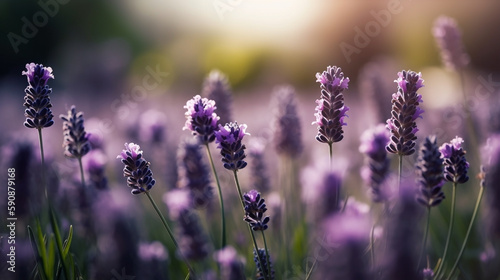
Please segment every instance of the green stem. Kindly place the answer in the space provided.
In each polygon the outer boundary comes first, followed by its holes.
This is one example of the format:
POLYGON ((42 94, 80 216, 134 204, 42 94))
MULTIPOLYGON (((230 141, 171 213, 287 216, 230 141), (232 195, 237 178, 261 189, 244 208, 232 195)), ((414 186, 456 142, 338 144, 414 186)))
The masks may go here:
POLYGON ((376 224, 374 223, 370 231, 370 254, 371 258, 372 268, 373 270, 375 267, 375 251, 374 234, 376 224))
POLYGON ((81 157, 78 157, 79 166, 80 170, 81 178, 82 187, 85 188, 86 184, 85 181, 83 168, 82 159, 81 157))
POLYGON ((402 173, 403 157, 403 155, 401 154, 399 154, 398 161, 398 187, 399 193, 401 193, 401 189, 402 173))
POLYGON ((316 257, 307 275, 306 276, 305 280, 309 280, 316 265, 318 260, 316 257))
POLYGON ((428 231, 429 233, 430 218, 431 208, 429 207, 427 207, 428 211, 427 212, 427 218, 425 230, 422 242, 420 254, 418 259, 417 270, 417 272, 420 268, 421 260, 424 254, 426 248, 427 243, 428 231))
POLYGON ((212 169, 217 185, 220 205, 222 222, 221 229, 221 248, 224 248, 226 245, 226 224, 225 217, 224 204, 222 192, 219 180, 210 150, 209 145, 207 142, 206 147, 207 153, 212 169))
MULTIPOLYGON (((254 233, 250 225, 248 225, 249 230, 251 235, 255 251, 261 268, 264 268, 263 263, 260 257, 260 256, 257 243, 255 237, 254 233)), ((233 170, 233 173, 235 182, 239 196, 241 204, 242 204, 243 211, 245 212, 245 205, 243 199, 243 197, 236 170, 233 170)), ((264 275, 264 279, 266 280, 268 279, 268 275, 264 275)))
POLYGON ((476 217, 479 210, 479 206, 480 206, 484 191, 484 187, 485 186, 481 185, 480 189, 476 203, 470 223, 463 243, 457 258, 447 278, 447 280, 449 280, 452 276, 454 272, 457 267, 460 260, 463 254, 474 222, 476 217))
MULTIPOLYGON (((41 163, 41 170, 42 184, 44 191, 45 196, 47 201, 49 201, 47 187, 45 177, 45 166, 44 151, 42 133, 42 129, 40 128, 38 128, 39 142, 40 147, 41 163)), ((50 201, 49 204, 50 206, 50 201)))
POLYGON ((151 196, 148 190, 145 193, 153 206, 155 210, 162 222, 168 234, 182 258, 186 264, 189 270, 191 275, 196 279, 195 274, 193 269, 188 260, 183 256, 181 252, 178 244, 165 218, 159 209, 157 205, 151 196))
POLYGON ((270 257, 268 248, 264 232, 263 230, 261 231, 265 249, 266 254, 267 266, 267 270, 269 278, 272 278, 272 276, 270 262, 270 257))
POLYGON ((452 193, 451 206, 450 223, 449 227, 444 251, 441 262, 435 275, 438 276, 441 272, 443 268, 446 258, 449 245, 451 238, 451 234, 453 229, 454 223, 455 206, 456 200, 456 193, 457 183, 453 183, 452 193))

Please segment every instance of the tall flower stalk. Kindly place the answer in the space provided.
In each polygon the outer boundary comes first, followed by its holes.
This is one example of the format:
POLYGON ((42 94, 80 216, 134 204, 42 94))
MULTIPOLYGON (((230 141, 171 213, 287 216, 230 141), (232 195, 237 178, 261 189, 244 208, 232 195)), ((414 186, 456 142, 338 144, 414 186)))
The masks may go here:
POLYGON ((45 176, 45 161, 43 144, 42 129, 50 127, 54 124, 51 108, 52 106, 49 95, 52 93, 52 89, 47 85, 49 79, 54 79, 51 67, 45 67, 41 64, 30 63, 25 65, 27 70, 22 72, 22 74, 27 76, 28 85, 25 90, 24 105, 26 107, 25 112, 26 119, 24 125, 29 128, 35 128, 38 132, 41 158, 42 168, 42 184, 44 188, 46 198, 48 198, 45 176))
POLYGON ((217 108, 215 105, 215 101, 196 95, 192 99, 188 100, 184 108, 188 110, 185 113, 186 121, 183 130, 190 130, 194 136, 201 144, 205 146, 212 170, 217 184, 221 213, 221 248, 226 247, 226 223, 222 191, 216 169, 210 150, 209 144, 215 140, 215 133, 218 129, 218 124, 219 118, 215 112, 217 108))
POLYGON ((470 164, 466 161, 465 152, 462 147, 463 139, 457 136, 448 143, 444 143, 439 149, 439 150, 444 161, 444 176, 445 180, 450 182, 453 184, 452 195, 452 199, 450 219, 450 223, 444 250, 442 260, 436 274, 439 278, 440 273, 444 267, 446 259, 454 223, 455 206, 457 185, 465 183, 469 180, 467 173, 470 164))
POLYGON ((419 151, 416 167, 417 171, 417 182, 420 188, 420 192, 417 197, 417 201, 427 208, 427 214, 426 225, 422 242, 421 251, 418 260, 417 269, 420 269, 420 264, 426 248, 427 246, 427 238, 429 230, 431 208, 440 204, 445 197, 442 191, 442 187, 444 183, 443 170, 443 160, 438 148, 435 136, 428 136, 424 141, 419 151))
POLYGON ((422 118, 421 115, 424 111, 419 106, 422 101, 422 96, 417 94, 417 90, 422 87, 424 81, 421 77, 421 74, 413 71, 404 71, 398 72, 398 79, 394 81, 398 84, 398 91, 392 95, 392 101, 391 118, 388 119, 386 127, 391 133, 390 141, 386 148, 388 152, 399 155, 399 166, 398 170, 399 176, 399 185, 401 185, 403 155, 404 156, 412 155, 415 151, 416 140, 417 138, 415 134, 418 130, 416 123, 416 118, 422 118))
POLYGON ((88 135, 85 130, 84 125, 84 120, 82 112, 76 112, 76 108, 73 104, 67 115, 60 115, 60 117, 63 121, 63 136, 64 134, 63 146, 65 150, 65 156, 72 158, 76 158, 78 161, 80 170, 82 187, 85 187, 85 181, 82 162, 82 157, 88 153, 91 149, 88 135))
MULTIPOLYGON (((242 144, 242 140, 245 135, 250 135, 246 132, 247 126, 246 124, 239 124, 236 122, 231 122, 223 126, 219 124, 219 129, 215 132, 216 142, 220 151, 222 158, 223 167, 228 170, 232 171, 239 198, 244 212, 246 213, 244 197, 240 185, 237 173, 239 170, 245 168, 247 165, 245 152, 246 146, 242 144)), ((258 252, 259 249, 257 244, 252 226, 248 225, 255 251, 258 252)), ((259 257, 258 259, 260 267, 264 267, 265 261, 259 257)), ((265 274, 263 279, 270 280, 265 274)))
MULTIPOLYGON (((127 177, 127 185, 132 189, 131 193, 135 195, 141 194, 145 194, 148 198, 163 224, 168 234, 175 246, 177 250, 181 250, 165 218, 159 209, 153 198, 151 196, 149 192, 156 182, 153 176, 153 174, 150 168, 150 162, 146 161, 143 156, 143 151, 141 150, 139 145, 132 143, 125 143, 125 148, 117 157, 125 166, 123 170, 124 177, 127 177)), ((194 271, 187 258, 181 255, 185 262, 190 272, 191 276, 195 277, 194 271)))

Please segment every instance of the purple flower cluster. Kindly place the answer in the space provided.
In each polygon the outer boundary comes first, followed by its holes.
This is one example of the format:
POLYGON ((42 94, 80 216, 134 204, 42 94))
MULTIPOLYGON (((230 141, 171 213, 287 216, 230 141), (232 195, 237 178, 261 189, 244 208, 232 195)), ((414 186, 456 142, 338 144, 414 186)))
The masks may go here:
POLYGON ((251 160, 251 176, 253 180, 252 184, 253 188, 261 192, 266 192, 270 190, 271 186, 270 179, 268 173, 268 168, 264 159, 265 140, 261 138, 251 138, 249 144, 249 150, 248 154, 251 160))
POLYGON ((219 123, 219 130, 215 131, 216 144, 218 144, 218 148, 221 149, 220 153, 222 156, 222 160, 224 168, 235 171, 242 169, 247 166, 247 162, 243 160, 247 157, 244 151, 246 147, 242 144, 242 140, 245 135, 249 135, 246 131, 247 125, 245 124, 238 125, 237 122, 231 122, 222 127, 219 123))
POLYGON ((270 220, 269 216, 264 216, 264 214, 267 210, 265 200, 261 198, 260 194, 256 190, 252 190, 243 195, 243 200, 245 207, 245 213, 244 220, 251 226, 252 230, 257 231, 263 231, 267 229, 269 225, 267 225, 270 220))
POLYGON ((389 141, 389 133, 386 129, 384 124, 379 124, 379 125, 364 132, 361 137, 361 144, 358 151, 367 155, 366 165, 361 171, 363 179, 370 188, 371 197, 374 202, 382 202, 387 200, 387 190, 383 189, 384 183, 389 174, 390 160, 387 156, 387 152, 385 147, 389 141))
POLYGON ((49 96, 52 90, 47 84, 49 79, 54 79, 54 75, 52 73, 52 68, 48 67, 45 67, 41 64, 29 63, 31 64, 26 64, 27 71, 23 71, 21 75, 26 75, 29 84, 25 90, 24 105, 26 108, 25 112, 26 120, 24 123, 25 127, 32 128, 41 129, 45 127, 49 127, 54 124, 52 111, 51 110, 52 105, 49 96))
POLYGON ((215 140, 215 136, 214 132, 218 130, 218 126, 217 126, 219 118, 215 112, 216 107, 215 105, 215 101, 205 98, 201 98, 200 95, 196 95, 193 99, 189 100, 184 107, 188 111, 186 111, 185 115, 187 119, 183 128, 183 130, 190 130, 199 140, 203 144, 207 144, 212 142, 215 140))
POLYGON ((340 142, 343 138, 343 133, 342 126, 346 125, 344 119, 349 108, 344 105, 344 100, 343 91, 348 88, 349 78, 345 77, 340 67, 334 66, 328 66, 326 71, 316 74, 317 82, 321 83, 321 98, 316 101, 317 105, 315 114, 316 120, 312 124, 318 124, 318 133, 316 138, 319 142, 331 144, 335 142, 340 142))
POLYGON ((420 186, 420 194, 417 198, 418 202, 428 207, 438 206, 445 197, 442 191, 442 187, 444 183, 443 170, 443 160, 438 148, 435 136, 428 136, 424 141, 419 151, 416 168, 417 168, 417 180, 420 186))
POLYGON ((398 86, 398 91, 392 95, 392 103, 391 118, 388 119, 386 127, 391 133, 390 142, 386 147, 388 152, 401 155, 412 155, 415 151, 415 141, 417 138, 415 135, 418 130, 415 122, 417 118, 422 118, 421 115, 424 111, 418 106, 422 101, 422 96, 416 91, 423 86, 423 80, 420 73, 402 70, 404 71, 398 72, 399 79, 395 80, 398 86))
POLYGON ((253 251, 254 255, 254 261, 256 264, 257 268, 257 272, 256 279, 259 280, 266 280, 264 279, 274 280, 275 278, 275 271, 274 271, 272 263, 265 249, 259 248, 257 253, 255 250, 253 251), (269 270, 270 267, 270 272, 269 270))
POLYGON ((457 136, 448 143, 444 143, 439 149, 441 155, 444 160, 444 179, 450 182, 463 184, 469 180, 467 173, 470 164, 466 160, 465 155, 466 153, 463 149, 461 145, 464 143, 463 139, 457 136))
POLYGON ((467 53, 465 52, 463 43, 461 39, 461 33, 455 20, 445 16, 440 16, 434 23, 432 31, 434 37, 441 52, 441 57, 444 65, 450 69, 457 70, 464 67, 469 63, 470 59, 467 53))
POLYGON ((87 154, 91 150, 91 146, 89 140, 89 136, 86 132, 84 126, 84 120, 82 111, 77 113, 74 104, 69 111, 67 115, 60 115, 60 117, 63 121, 63 136, 64 134, 63 146, 65 150, 65 155, 69 157, 80 158, 87 154))
POLYGON ((209 203, 213 196, 212 188, 210 178, 209 171, 203 159, 200 149, 200 145, 193 138, 182 143, 179 149, 178 154, 179 187, 184 188, 189 190, 192 198, 194 207, 198 208, 205 206, 209 203))
POLYGON ((127 182, 128 186, 132 188, 131 194, 139 194, 147 192, 153 187, 156 182, 153 178, 153 173, 149 167, 150 163, 143 158, 143 151, 141 150, 139 145, 132 143, 125 143, 125 149, 116 157, 120 159, 125 166, 123 170, 124 174, 124 177, 127 177, 127 182))
POLYGON ((245 279, 244 271, 243 267, 244 259, 238 255, 235 249, 231 246, 227 246, 222 249, 214 253, 214 258, 221 268, 221 273, 222 279, 232 280, 236 280, 245 279))

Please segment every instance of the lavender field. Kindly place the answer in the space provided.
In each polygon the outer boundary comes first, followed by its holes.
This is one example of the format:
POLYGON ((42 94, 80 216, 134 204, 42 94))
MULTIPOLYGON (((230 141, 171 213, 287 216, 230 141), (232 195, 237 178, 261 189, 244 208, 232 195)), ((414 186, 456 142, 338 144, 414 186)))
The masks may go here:
POLYGON ((4 66, 0 73, 0 110, 3 122, 0 138, 1 191, 0 196, 0 279, 89 279, 104 280, 219 279, 300 280, 319 279, 500 279, 500 177, 500 39, 494 28, 500 23, 497 14, 500 4, 487 1, 471 2, 375 1, 371 2, 271 1, 188 1, 176 3, 157 1, 97 1, 42 0, 34 3, 7 1, 1 4, 4 66))

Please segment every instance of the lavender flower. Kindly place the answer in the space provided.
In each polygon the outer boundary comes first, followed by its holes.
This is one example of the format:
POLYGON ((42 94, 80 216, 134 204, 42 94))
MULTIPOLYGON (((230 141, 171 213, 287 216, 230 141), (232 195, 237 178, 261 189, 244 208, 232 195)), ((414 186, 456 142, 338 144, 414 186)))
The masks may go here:
POLYGON ((257 272, 256 279, 259 280, 266 280, 264 279, 274 280, 275 278, 275 271, 274 271, 272 263, 269 256, 267 256, 266 251, 265 249, 259 248, 258 251, 258 255, 255 250, 253 251, 254 255, 254 261, 256 264, 257 268, 257 272), (268 268, 268 267, 270 267, 270 272, 268 268), (259 260, 260 257, 260 262, 259 260), (269 260, 269 265, 268 263, 269 260))
POLYGON ((444 183, 443 170, 443 161, 437 145, 435 136, 428 136, 424 141, 420 149, 416 167, 417 169, 417 180, 420 186, 420 193, 416 200, 427 207, 437 206, 445 197, 442 191, 442 187, 444 183))
POLYGON ((448 68, 454 70, 461 69, 469 63, 470 59, 467 53, 465 52, 463 43, 461 39, 461 33, 455 20, 449 17, 444 16, 440 16, 434 23, 432 31, 434 37, 441 52, 441 57, 444 65, 448 68))
POLYGON ((222 279, 232 280, 236 280, 245 279, 244 270, 243 268, 244 260, 241 256, 238 256, 237 251, 231 246, 227 246, 222 249, 214 253, 214 258, 221 268, 221 273, 222 279))
POLYGON ((197 94, 193 99, 189 100, 184 107, 187 111, 185 115, 187 119, 183 128, 183 130, 191 130, 193 135, 194 135, 199 139, 201 143, 206 144, 214 141, 215 137, 214 133, 218 128, 217 126, 219 118, 215 112, 214 112, 217 107, 215 106, 215 102, 206 98, 202 98, 197 94))
POLYGON ((125 166, 123 170, 124 174, 124 177, 127 177, 127 182, 128 186, 132 188, 131 194, 138 194, 148 192, 154 185, 156 181, 152 178, 153 174, 149 167, 150 163, 146 161, 143 157, 143 151, 141 150, 139 145, 132 143, 125 143, 125 150, 122 150, 121 154, 116 157, 120 159, 125 166))
POLYGON ((232 121, 232 114, 231 110, 232 104, 232 95, 230 86, 227 78, 224 74, 217 70, 212 70, 206 78, 203 84, 202 96, 206 97, 211 100, 214 100, 217 105, 217 112, 220 118, 220 123, 226 123, 232 121))
POLYGON ((344 78, 344 74, 339 66, 328 66, 326 71, 316 74, 317 82, 321 83, 321 98, 316 101, 317 105, 315 114, 316 120, 312 124, 318 124, 318 133, 316 138, 319 142, 331 144, 335 142, 340 142, 343 138, 343 133, 342 126, 348 125, 343 121, 349 108, 344 105, 344 97, 342 93, 344 90, 348 88, 349 78, 344 78))
POLYGON ((201 260, 207 257, 211 250, 211 248, 206 235, 203 230, 198 216, 192 209, 192 201, 188 190, 180 189, 175 189, 165 194, 163 199, 170 211, 171 217, 178 221, 178 234, 179 254, 190 260, 201 260))
POLYGON ((264 152, 265 144, 263 138, 251 138, 249 142, 249 152, 248 154, 251 160, 251 175, 253 188, 261 192, 266 192, 270 190, 270 179, 268 173, 268 169, 266 164, 264 160, 264 152))
POLYGON ((241 142, 245 134, 246 135, 250 135, 246 131, 247 125, 245 124, 238 125, 237 122, 231 122, 222 127, 219 123, 219 130, 215 131, 216 143, 218 144, 218 148, 221 149, 222 160, 224 168, 235 171, 245 168, 247 164, 244 160, 246 156, 244 151, 246 147, 241 142))
POLYGON ((463 184, 469 180, 467 173, 470 164, 466 161, 465 155, 466 153, 461 146, 464 140, 457 136, 448 143, 444 143, 439 149, 441 156, 444 160, 444 179, 450 182, 463 184))
POLYGON ((178 157, 179 187, 189 189, 193 202, 195 208, 203 207, 209 203, 213 196, 213 193, 210 178, 209 171, 204 161, 200 149, 200 144, 192 139, 182 143, 178 152, 178 157))
POLYGON ((167 265, 168 252, 165 247, 160 241, 155 241, 151 243, 140 243, 138 247, 138 254, 140 259, 141 275, 145 279, 153 279, 157 280, 168 279, 165 275, 165 272, 163 268, 167 265))
POLYGON ((275 148, 278 154, 288 156, 291 158, 295 158, 300 155, 303 149, 301 127, 300 119, 297 113, 296 97, 293 86, 282 86, 277 88, 273 94, 273 106, 275 109, 275 113, 273 127, 274 136, 273 137, 275 148))
POLYGON ((45 127, 49 127, 54 124, 52 111, 50 109, 52 106, 49 95, 53 90, 46 84, 50 78, 54 79, 54 75, 52 73, 52 68, 48 67, 45 67, 41 64, 29 63, 31 64, 26 64, 27 71, 23 71, 21 75, 26 75, 29 84, 25 90, 24 105, 26 108, 25 112, 26 120, 24 125, 29 128, 35 128, 39 130, 45 127))
POLYGON ((264 213, 267 211, 265 200, 261 198, 260 194, 256 190, 252 190, 243 195, 243 199, 245 207, 245 214, 244 219, 250 226, 254 231, 265 231, 268 227, 268 223, 270 219, 269 216, 264 217, 264 213))
POLYGON ((389 141, 389 133, 383 124, 379 124, 379 125, 364 132, 361 137, 361 144, 358 151, 367 155, 366 165, 362 170, 362 176, 366 183, 370 188, 371 197, 374 202, 382 202, 387 200, 387 190, 383 189, 384 183, 389 174, 390 161, 388 157, 385 147, 389 141))
POLYGON ((77 113, 74 104, 69 111, 67 115, 60 115, 60 117, 63 121, 63 133, 64 137, 63 146, 65 149, 65 155, 69 157, 80 158, 87 154, 91 150, 91 146, 88 137, 87 133, 85 132, 84 123, 83 113, 81 112, 77 113))
POLYGON ((418 138, 414 135, 418 130, 415 120, 419 118, 424 111, 418 106, 422 101, 422 96, 416 91, 423 86, 423 80, 420 73, 402 70, 404 71, 398 73, 399 78, 395 81, 398 85, 398 91, 392 95, 392 103, 391 118, 387 120, 387 128, 391 133, 390 143, 386 147, 388 152, 401 155, 412 155, 415 151, 415 140, 418 138))

